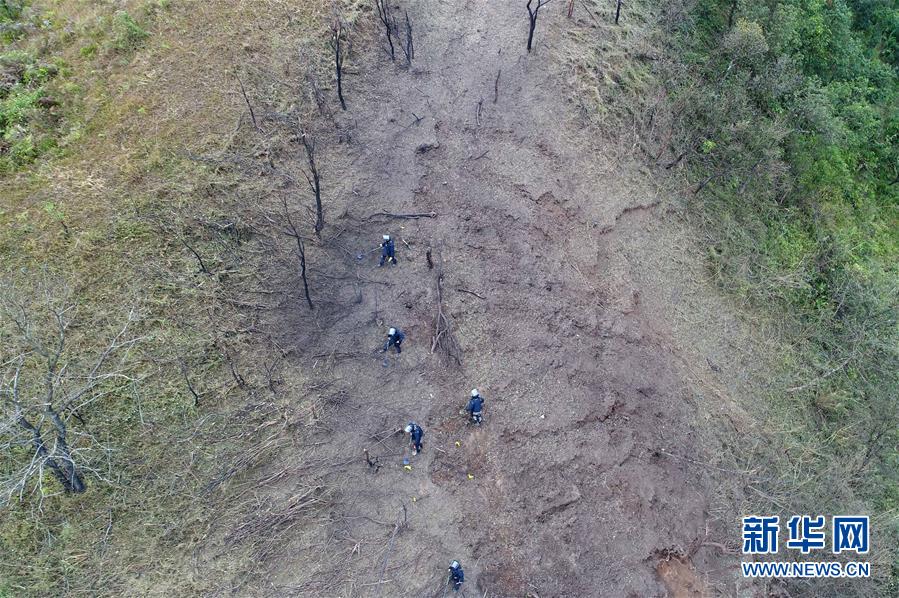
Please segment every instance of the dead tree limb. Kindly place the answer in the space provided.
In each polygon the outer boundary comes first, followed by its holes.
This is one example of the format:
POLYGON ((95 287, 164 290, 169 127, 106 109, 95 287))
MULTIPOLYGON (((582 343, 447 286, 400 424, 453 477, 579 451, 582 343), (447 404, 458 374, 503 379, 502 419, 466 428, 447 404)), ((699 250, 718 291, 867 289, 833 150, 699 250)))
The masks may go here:
POLYGON ((235 73, 235 78, 237 79, 241 93, 244 99, 249 111, 253 125, 257 132, 262 132, 258 125, 254 110, 249 99, 242 81, 239 76, 235 73))
POLYGON ((343 33, 343 27, 341 19, 337 17, 331 27, 331 46, 334 53, 337 89, 339 101, 343 110, 347 110, 347 108, 342 89, 342 76, 345 51, 342 41, 343 33))
POLYGON ((194 405, 195 407, 199 405, 200 398, 190 379, 188 369, 186 362, 182 359, 179 364, 181 369, 182 374, 185 381, 190 392, 194 399, 194 405))
POLYGON ((301 129, 299 135, 305 150, 309 172, 303 171, 310 188, 314 195, 316 210, 316 218, 314 226, 314 233, 320 238, 325 223, 321 197, 320 174, 317 167, 315 156, 316 147, 315 142, 306 132, 301 129))
POLYGON ((307 274, 305 247, 303 240, 294 223, 289 210, 286 197, 282 197, 282 201, 285 219, 287 223, 288 229, 287 233, 295 239, 297 246, 297 252, 300 263, 300 272, 304 287, 304 292, 306 300, 310 310, 314 309, 313 303, 310 296, 307 274))
POLYGON ((378 217, 383 217, 399 219, 408 219, 431 218, 435 218, 439 215, 435 212, 421 213, 397 214, 384 212, 377 212, 366 217, 365 219, 372 219, 378 217))
POLYGON ((414 55, 413 32, 410 18, 407 10, 405 13, 405 35, 406 37, 401 48, 406 60, 406 66, 410 68, 414 55))
POLYGON ((498 92, 501 73, 501 69, 499 69, 496 76, 494 84, 494 98, 493 103, 496 104, 498 100, 498 92))
POLYGON ((617 0, 616 2, 615 23, 617 26, 619 23, 619 19, 623 0, 617 0))
POLYGON ((194 255, 198 262, 200 267, 200 271, 205 274, 211 274, 199 253, 182 237, 181 241, 184 246, 194 255))
POLYGON ((86 489, 86 474, 105 479, 93 462, 92 454, 105 450, 88 431, 71 427, 77 422, 83 424, 92 406, 111 394, 118 385, 135 383, 137 379, 127 373, 130 351, 142 339, 130 336, 129 328, 137 316, 132 309, 126 322, 94 358, 86 357, 83 346, 70 348, 69 330, 73 328, 76 305, 69 287, 45 274, 38 280, 27 280, 22 286, 5 279, 0 280, 0 335, 4 340, 4 354, 13 357, 0 365, 0 451, 5 466, 0 471, 0 505, 29 491, 42 500, 46 491, 43 485, 49 472, 66 493, 83 493, 86 489), (79 441, 70 445, 70 435, 75 435, 79 441))
POLYGON ((461 365, 461 351, 452 331, 449 321, 443 308, 443 291, 442 287, 443 277, 442 267, 438 267, 436 279, 437 311, 435 317, 434 334, 432 339, 431 354, 435 353, 438 349, 449 358, 456 362, 457 365, 461 365))
POLYGON ((389 47, 390 60, 395 62, 395 50, 392 37, 393 37, 393 20, 390 14, 390 6, 387 0, 375 0, 376 8, 379 20, 383 24, 386 34, 389 47))
POLYGON ((529 15, 529 30, 527 44, 527 51, 530 53, 532 49, 532 42, 534 33, 536 26, 539 10, 552 0, 537 0, 536 6, 532 9, 531 7, 534 0, 528 0, 526 7, 529 15))
POLYGON ((229 366, 230 372, 232 376, 237 384, 241 389, 247 389, 247 384, 245 380, 240 373, 234 360, 231 354, 226 349, 223 353, 226 360, 229 366))
POLYGON ((405 505, 403 505, 403 511, 398 512, 394 528, 386 547, 384 559, 377 583, 378 587, 378 595, 381 595, 382 582, 387 569, 387 565, 397 533, 404 524, 400 524, 400 514, 406 512, 405 505))
POLYGON ((472 295, 480 299, 485 300, 487 299, 483 296, 473 291, 463 288, 459 287, 461 288, 456 288, 457 291, 460 292, 472 295))

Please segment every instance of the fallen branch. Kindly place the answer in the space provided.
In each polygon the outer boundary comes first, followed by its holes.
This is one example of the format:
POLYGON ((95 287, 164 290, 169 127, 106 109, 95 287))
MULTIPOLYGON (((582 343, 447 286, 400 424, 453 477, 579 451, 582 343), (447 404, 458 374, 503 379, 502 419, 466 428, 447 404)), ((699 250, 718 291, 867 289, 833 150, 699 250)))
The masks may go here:
POLYGON ((370 219, 378 217, 383 217, 401 219, 435 218, 439 215, 435 212, 402 214, 398 214, 383 212, 378 212, 365 217, 365 219, 370 219))
POLYGON ((461 351, 457 341, 452 333, 449 321, 443 309, 443 301, 442 286, 443 276, 442 267, 438 271, 436 280, 437 300, 437 313, 435 317, 435 332, 432 340, 431 351, 432 355, 438 348, 448 357, 455 361, 457 365, 461 365, 461 351))
POLYGON ((401 526, 399 519, 400 519, 400 514, 406 511, 404 504, 403 511, 397 513, 397 518, 394 529, 388 542, 382 567, 377 584, 379 588, 379 597, 381 593, 382 581, 386 572, 388 560, 391 553, 395 538, 401 526))
POLYGON ((257 132, 262 132, 257 122, 256 116, 242 81, 239 76, 235 72, 235 77, 237 80, 242 95, 248 108, 252 123, 257 132))
POLYGON ((456 288, 456 291, 469 294, 483 300, 487 299, 483 296, 475 292, 462 288, 456 288))

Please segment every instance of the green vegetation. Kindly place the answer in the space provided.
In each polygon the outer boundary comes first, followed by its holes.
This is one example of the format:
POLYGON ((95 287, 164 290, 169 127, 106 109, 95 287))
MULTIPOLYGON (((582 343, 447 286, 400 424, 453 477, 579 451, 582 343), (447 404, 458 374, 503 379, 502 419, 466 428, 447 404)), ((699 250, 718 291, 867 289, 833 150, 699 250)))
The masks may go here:
MULTIPOLYGON (((795 349, 790 366, 798 381, 770 398, 768 417, 786 454, 771 454, 772 493, 791 498, 786 502, 798 512, 855 511, 862 500, 878 516, 881 551, 899 538, 899 402, 899 62, 899 7, 888 0, 775 0, 759 3, 740 0, 700 0, 694 4, 669 6, 671 60, 659 70, 672 99, 673 126, 666 167, 685 163, 692 177, 694 205, 706 216, 711 243, 710 263, 721 285, 770 313, 786 314, 789 341, 795 349), (796 488, 798 480, 815 480, 796 488)), ((895 551, 882 556, 881 569, 893 568, 891 591, 899 588, 899 557, 895 551)))
POLYGON ((27 52, 12 51, 0 54, 0 152, 0 171, 10 171, 56 146, 54 109, 58 102, 46 92, 47 85, 65 66, 59 62, 53 63, 40 62, 27 52))
MULTIPOLYGON (((80 135, 76 123, 68 118, 77 115, 72 109, 81 99, 80 88, 71 78, 72 72, 63 56, 76 38, 84 43, 78 49, 77 60, 91 60, 105 56, 125 59, 147 40, 151 34, 128 11, 120 10, 112 14, 101 14, 92 22, 88 21, 75 31, 70 20, 51 10, 41 10, 42 6, 11 0, 0 3, 0 33, 12 48, 0 54, 0 172, 13 172, 53 150, 57 150, 80 135), (30 39, 54 40, 40 45, 28 43, 30 39)), ((160 1, 144 4, 141 9, 141 21, 149 21, 161 10, 165 10, 169 2, 160 1)))
POLYGON ((113 47, 120 51, 126 52, 135 50, 149 35, 126 11, 118 11, 115 15, 113 21, 114 36, 113 43, 113 47))

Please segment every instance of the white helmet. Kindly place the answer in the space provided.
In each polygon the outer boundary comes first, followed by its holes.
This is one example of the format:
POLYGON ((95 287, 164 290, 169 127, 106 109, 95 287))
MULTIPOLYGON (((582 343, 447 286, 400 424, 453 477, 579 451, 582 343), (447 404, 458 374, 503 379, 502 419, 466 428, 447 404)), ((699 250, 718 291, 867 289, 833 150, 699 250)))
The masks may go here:
POLYGON ((405 432, 407 433, 411 433, 413 428, 413 424, 410 422, 404 429, 405 432))
POLYGON ((479 394, 478 388, 477 390, 476 388, 471 390, 471 396, 474 397, 478 396, 479 394))
POLYGON ((459 562, 455 560, 451 562, 450 568, 453 569, 458 569, 460 566, 459 562))
POLYGON ((386 241, 390 240, 390 236, 387 234, 383 234, 385 235, 382 235, 383 240, 386 241))
POLYGON ((396 333, 396 329, 392 327, 390 329, 389 327, 388 335, 391 336, 395 335, 396 333))

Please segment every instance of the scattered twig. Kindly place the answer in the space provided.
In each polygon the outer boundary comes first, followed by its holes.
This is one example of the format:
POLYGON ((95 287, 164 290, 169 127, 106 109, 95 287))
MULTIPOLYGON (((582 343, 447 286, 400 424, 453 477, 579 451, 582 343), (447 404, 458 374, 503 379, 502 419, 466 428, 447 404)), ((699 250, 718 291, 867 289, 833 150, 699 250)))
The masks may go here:
POLYGON ((183 238, 181 238, 182 244, 194 255, 198 262, 200 267, 200 271, 205 274, 211 274, 205 263, 199 253, 183 238))
POLYGON ((188 374, 188 370, 186 362, 184 360, 180 360, 181 371, 188 388, 190 392, 194 398, 194 407, 198 406, 200 398, 191 381, 188 374))
POLYGON ((460 292, 469 294, 483 300, 487 299, 483 296, 475 292, 462 288, 456 288, 457 291, 460 292))
POLYGON ((253 125, 257 132, 262 132, 258 125, 255 113, 249 99, 242 81, 239 76, 235 72, 235 78, 237 79, 240 89, 242 95, 245 101, 249 111, 253 125))
POLYGON ((381 593, 382 581, 386 572, 387 565, 393 546, 397 534, 401 526, 399 519, 400 515, 405 509, 405 504, 403 507, 403 511, 398 512, 396 522, 392 533, 388 542, 381 570, 378 578, 379 596, 381 593))

